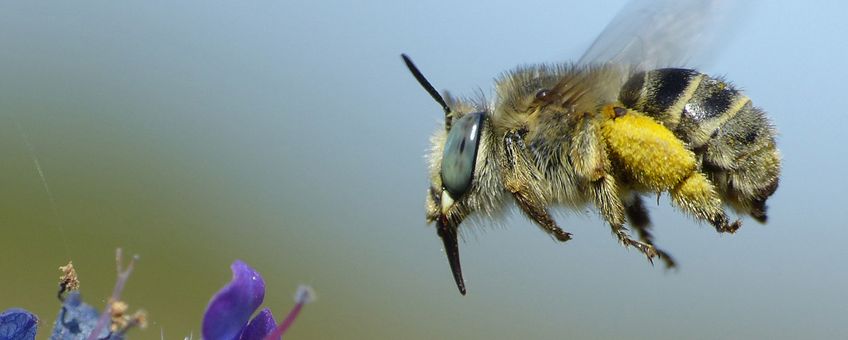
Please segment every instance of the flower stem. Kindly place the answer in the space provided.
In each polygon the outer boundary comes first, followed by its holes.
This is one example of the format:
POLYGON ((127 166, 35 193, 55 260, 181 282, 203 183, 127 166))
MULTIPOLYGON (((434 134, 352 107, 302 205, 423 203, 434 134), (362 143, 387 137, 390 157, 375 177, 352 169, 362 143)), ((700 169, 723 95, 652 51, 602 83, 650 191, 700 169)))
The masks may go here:
POLYGON ((138 255, 134 255, 131 259, 125 271, 123 268, 122 261, 122 248, 116 248, 117 278, 115 286, 112 295, 108 301, 95 327, 86 340, 97 340, 100 332, 106 327, 111 318, 111 307, 113 302, 120 300, 120 296, 129 277, 134 267, 134 262, 139 259, 138 255))

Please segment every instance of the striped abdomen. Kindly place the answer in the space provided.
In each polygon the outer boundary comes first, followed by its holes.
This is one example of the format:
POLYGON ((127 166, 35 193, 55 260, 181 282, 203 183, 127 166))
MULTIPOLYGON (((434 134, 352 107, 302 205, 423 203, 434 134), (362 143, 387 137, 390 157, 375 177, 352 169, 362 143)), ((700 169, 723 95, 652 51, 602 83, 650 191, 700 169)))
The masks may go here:
POLYGON ((753 106, 749 98, 721 79, 713 78, 691 69, 666 68, 636 74, 629 79, 620 92, 619 99, 626 107, 646 113, 662 123, 687 145, 690 150, 694 151, 700 163, 700 168, 714 183, 725 201, 741 212, 747 213, 763 223, 766 218, 764 201, 776 191, 780 169, 780 158, 774 140, 775 130, 763 111, 753 106))

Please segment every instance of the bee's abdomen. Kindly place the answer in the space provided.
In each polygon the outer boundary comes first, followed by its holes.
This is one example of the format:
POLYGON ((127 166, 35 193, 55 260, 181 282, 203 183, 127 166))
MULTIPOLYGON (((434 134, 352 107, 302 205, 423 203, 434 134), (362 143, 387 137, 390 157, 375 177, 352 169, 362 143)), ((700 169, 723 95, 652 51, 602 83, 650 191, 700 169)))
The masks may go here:
POLYGON ((723 80, 711 77, 690 69, 667 68, 637 73, 626 82, 619 95, 620 102, 629 108, 640 111, 652 117, 667 127, 693 151, 699 159, 700 167, 717 186, 722 195, 739 210, 748 212, 760 221, 765 221, 765 201, 776 190, 780 169, 780 157, 774 141, 775 131, 764 112, 753 106, 749 98, 723 80))
POLYGON ((750 101, 747 97, 730 85, 720 79, 710 77, 691 69, 665 68, 636 74, 625 84, 620 93, 620 100, 624 105, 648 114, 662 123, 693 149, 703 146, 720 127, 746 106, 750 101))

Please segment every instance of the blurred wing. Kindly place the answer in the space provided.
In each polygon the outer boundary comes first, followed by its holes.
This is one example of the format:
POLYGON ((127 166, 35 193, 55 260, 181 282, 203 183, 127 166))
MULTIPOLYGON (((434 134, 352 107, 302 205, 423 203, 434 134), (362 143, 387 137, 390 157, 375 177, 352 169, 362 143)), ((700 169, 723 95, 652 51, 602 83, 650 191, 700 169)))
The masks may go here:
POLYGON ((583 65, 593 63, 612 63, 634 66, 638 71, 666 67, 697 66, 702 67, 713 59, 719 50, 718 45, 730 38, 734 30, 743 20, 733 20, 742 18, 752 0, 630 0, 628 4, 617 14, 577 63, 583 65))

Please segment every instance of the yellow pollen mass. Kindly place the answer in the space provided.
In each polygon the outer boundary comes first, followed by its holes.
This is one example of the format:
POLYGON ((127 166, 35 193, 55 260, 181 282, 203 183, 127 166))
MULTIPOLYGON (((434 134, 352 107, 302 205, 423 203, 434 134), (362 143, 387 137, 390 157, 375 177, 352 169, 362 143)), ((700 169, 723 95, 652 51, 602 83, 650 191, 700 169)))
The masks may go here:
POLYGON ((637 183, 654 191, 666 191, 672 188, 696 170, 696 164, 695 157, 673 133, 650 117, 633 110, 627 110, 622 116, 622 108, 618 107, 619 113, 615 113, 616 108, 611 105, 604 107, 602 114, 605 118, 602 124, 602 133, 612 156, 618 160, 618 164, 627 168, 627 173, 631 174, 637 183))

